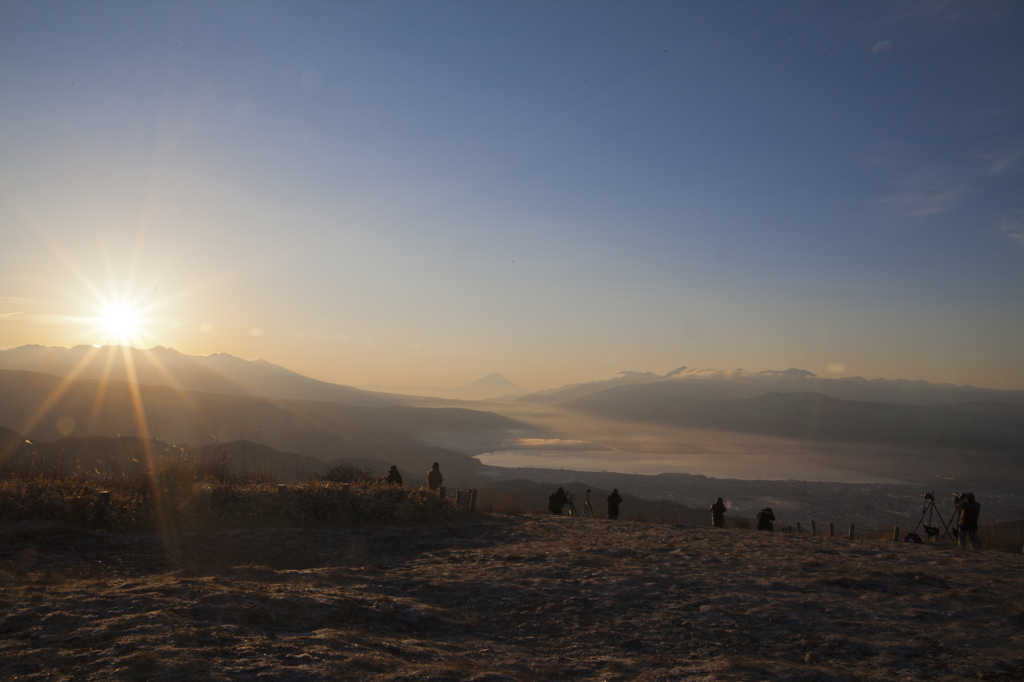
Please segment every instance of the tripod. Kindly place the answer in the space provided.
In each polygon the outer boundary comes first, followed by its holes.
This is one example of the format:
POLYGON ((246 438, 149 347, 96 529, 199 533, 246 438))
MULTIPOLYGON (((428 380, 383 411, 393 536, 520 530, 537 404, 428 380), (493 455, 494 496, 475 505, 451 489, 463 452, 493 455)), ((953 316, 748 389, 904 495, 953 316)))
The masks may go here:
POLYGON ((563 513, 567 513, 568 516, 575 517, 579 517, 579 513, 578 513, 574 504, 574 495, 568 494, 567 492, 567 501, 563 508, 563 513))
POLYGON ((584 509, 583 513, 583 517, 596 518, 593 508, 591 504, 590 497, 591 490, 587 488, 587 495, 584 509))
POLYGON ((923 525, 924 530, 929 540, 949 538, 951 542, 956 543, 958 533, 955 527, 950 526, 954 519, 951 517, 949 522, 946 522, 935 504, 934 491, 928 493, 922 494, 926 501, 921 517, 911 533, 906 536, 916 535, 917 529, 923 525), (933 526, 933 516, 938 518, 938 520, 941 525, 933 526), (924 523, 925 514, 928 516, 928 522, 924 523))

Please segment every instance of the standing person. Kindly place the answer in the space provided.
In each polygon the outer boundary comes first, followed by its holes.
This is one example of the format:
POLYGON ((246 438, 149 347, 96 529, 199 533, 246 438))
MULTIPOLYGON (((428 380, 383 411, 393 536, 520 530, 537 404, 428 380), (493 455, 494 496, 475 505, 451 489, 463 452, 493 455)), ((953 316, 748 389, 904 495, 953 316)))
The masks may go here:
POLYGON ((772 510, 770 507, 767 507, 760 511, 757 516, 757 530, 773 531, 773 523, 776 519, 772 510))
POLYGON ((443 476, 439 469, 439 462, 434 462, 431 470, 427 473, 428 489, 432 491, 438 491, 443 482, 443 476))
POLYGON ((561 515, 564 507, 568 500, 568 498, 563 488, 559 487, 556 492, 549 496, 549 503, 548 508, 550 513, 554 514, 561 515))
POLYGON ((719 497, 715 503, 710 508, 712 515, 712 527, 725 528, 724 514, 727 510, 726 506, 722 497, 719 497))
POLYGON ((966 549, 969 541, 972 548, 976 550, 980 550, 980 543, 977 533, 981 505, 976 501, 974 493, 970 492, 955 498, 955 506, 960 512, 960 518, 957 538, 959 547, 966 549))
POLYGON ((612 493, 607 497, 608 515, 608 520, 617 520, 619 515, 619 506, 623 500, 619 494, 617 489, 613 489, 612 493))
POLYGON ((402 478, 396 465, 392 465, 389 470, 388 476, 386 477, 385 482, 388 484, 390 484, 402 486, 403 484, 402 478))

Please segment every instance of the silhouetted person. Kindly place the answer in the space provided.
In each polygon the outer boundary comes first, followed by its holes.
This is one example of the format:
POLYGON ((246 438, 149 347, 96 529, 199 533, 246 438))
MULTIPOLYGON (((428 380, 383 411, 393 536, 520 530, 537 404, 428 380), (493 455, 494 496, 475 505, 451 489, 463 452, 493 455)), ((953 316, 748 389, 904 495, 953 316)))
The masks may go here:
POLYGON ((776 519, 775 515, 770 507, 767 507, 760 511, 757 516, 757 530, 773 531, 773 523, 776 519))
POLYGON ((427 475, 428 489, 432 491, 438 491, 443 482, 443 476, 440 471, 438 462, 434 462, 432 468, 427 475))
POLYGON ((548 508, 550 513, 560 515, 565 505, 568 501, 568 497, 562 487, 559 487, 556 492, 552 493, 549 497, 549 503, 548 508))
POLYGON ((624 501, 618 493, 617 489, 613 489, 612 493, 607 497, 608 513, 608 520, 617 520, 619 515, 619 505, 624 501))
POLYGON ((399 485, 399 486, 403 485, 402 478, 396 465, 392 465, 389 470, 388 476, 386 477, 385 482, 388 484, 399 485))
POLYGON ((712 514, 712 526, 720 528, 725 528, 726 526, 724 518, 724 514, 727 510, 727 508, 722 497, 719 497, 714 504, 709 507, 712 514))
POLYGON ((969 538, 970 546, 976 550, 980 549, 980 543, 977 533, 981 505, 976 501, 973 493, 966 493, 966 495, 957 498, 955 506, 960 512, 960 516, 958 532, 958 545, 966 550, 969 538))

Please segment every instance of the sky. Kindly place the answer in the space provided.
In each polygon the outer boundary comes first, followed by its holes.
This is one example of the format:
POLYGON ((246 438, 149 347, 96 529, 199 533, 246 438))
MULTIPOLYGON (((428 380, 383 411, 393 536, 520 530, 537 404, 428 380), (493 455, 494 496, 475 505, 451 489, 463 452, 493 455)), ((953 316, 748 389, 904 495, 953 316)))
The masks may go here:
POLYGON ((568 2, 100 2, 70 3, 4 1, 0 11, 0 346, 123 343, 265 359, 315 378, 351 385, 459 385, 495 371, 532 390, 609 377, 619 370, 666 372, 682 366, 755 371, 798 367, 826 376, 903 378, 1024 390, 1024 4, 1017 2, 568 2))

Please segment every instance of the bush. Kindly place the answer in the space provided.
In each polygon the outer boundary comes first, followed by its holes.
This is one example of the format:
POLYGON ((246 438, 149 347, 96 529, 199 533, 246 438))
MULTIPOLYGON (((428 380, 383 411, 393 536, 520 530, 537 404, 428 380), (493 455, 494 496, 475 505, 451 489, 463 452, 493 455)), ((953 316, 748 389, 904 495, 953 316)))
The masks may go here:
POLYGON ((324 473, 315 477, 321 481, 347 483, 368 483, 375 480, 375 470, 371 467, 361 467, 348 463, 343 463, 331 467, 324 473))

